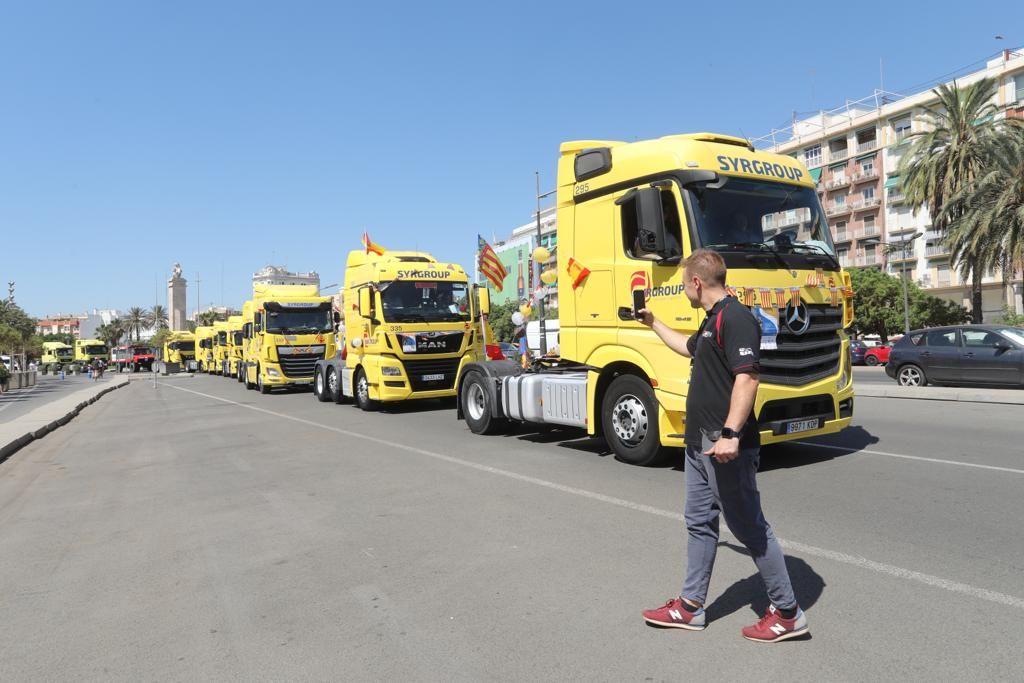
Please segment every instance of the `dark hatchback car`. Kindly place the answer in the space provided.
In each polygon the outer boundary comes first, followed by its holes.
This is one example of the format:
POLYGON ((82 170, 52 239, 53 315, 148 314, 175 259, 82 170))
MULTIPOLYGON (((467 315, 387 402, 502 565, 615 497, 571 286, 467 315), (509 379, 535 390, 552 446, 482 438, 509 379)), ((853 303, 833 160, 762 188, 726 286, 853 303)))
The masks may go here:
POLYGON ((1024 330, 1002 325, 962 325, 913 331, 895 344, 891 351, 885 372, 903 386, 923 386, 929 383, 983 385, 1024 386, 1024 330))
POLYGON ((852 365, 863 365, 866 351, 868 347, 863 341, 857 340, 850 340, 850 346, 852 365))

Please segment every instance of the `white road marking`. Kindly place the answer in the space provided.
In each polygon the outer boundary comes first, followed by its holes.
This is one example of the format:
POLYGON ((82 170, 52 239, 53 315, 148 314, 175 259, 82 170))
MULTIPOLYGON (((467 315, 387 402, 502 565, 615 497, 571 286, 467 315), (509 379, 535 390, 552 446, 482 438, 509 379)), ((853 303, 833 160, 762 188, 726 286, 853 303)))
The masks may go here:
MULTIPOLYGON (((171 388, 269 415, 334 432, 343 435, 429 457, 438 460, 569 494, 635 511, 686 523, 683 514, 611 496, 497 468, 388 440, 332 426, 189 389, 166 385, 171 388)), ((807 555, 822 558, 903 579, 979 599, 1024 610, 1024 599, 861 557, 780 538, 779 542, 784 548, 807 555)), ((723 529, 722 535, 732 535, 723 529)))
POLYGON ((1012 473, 1017 474, 1024 474, 1024 470, 1004 467, 925 457, 863 449, 859 449, 811 442, 794 441, 790 443, 819 448, 842 451, 852 453, 859 453, 934 463, 1012 473))

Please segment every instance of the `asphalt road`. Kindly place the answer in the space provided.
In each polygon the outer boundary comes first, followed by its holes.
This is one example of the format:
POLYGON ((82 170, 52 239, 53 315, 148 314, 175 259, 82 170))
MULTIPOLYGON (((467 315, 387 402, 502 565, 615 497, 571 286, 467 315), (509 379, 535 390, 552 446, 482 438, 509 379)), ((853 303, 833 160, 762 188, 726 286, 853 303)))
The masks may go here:
POLYGON ((1024 455, 1019 445, 1021 407, 859 398, 855 427, 834 438, 764 450, 760 482, 766 513, 783 541, 798 596, 810 619, 811 638, 770 646, 749 643, 738 635, 766 606, 753 563, 726 536, 719 552, 706 632, 649 629, 638 613, 678 593, 685 547, 682 471, 631 467, 617 462, 598 444, 570 431, 525 432, 507 437, 474 437, 436 402, 393 413, 364 414, 352 407, 317 403, 309 394, 257 395, 226 379, 201 376, 152 385, 140 381, 106 397, 69 424, 0 465, 0 575, 6 636, 0 644, 0 680, 393 680, 426 681, 534 680, 1022 680, 1019 628, 1024 616, 1024 455))
MULTIPOLYGON (((60 398, 73 391, 89 386, 92 381, 87 375, 66 375, 63 380, 53 375, 44 375, 38 373, 35 387, 13 390, 0 395, 0 423, 12 421, 32 410, 46 403, 60 398)), ((116 378, 116 373, 107 372, 102 379, 97 381, 109 382, 116 378)))

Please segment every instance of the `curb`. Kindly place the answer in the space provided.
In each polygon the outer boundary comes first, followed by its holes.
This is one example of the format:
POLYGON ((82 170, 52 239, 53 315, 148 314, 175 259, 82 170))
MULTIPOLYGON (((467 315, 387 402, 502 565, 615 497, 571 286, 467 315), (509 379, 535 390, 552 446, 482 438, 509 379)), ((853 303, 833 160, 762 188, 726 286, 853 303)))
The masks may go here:
POLYGON ((105 394, 128 385, 128 380, 119 384, 111 386, 77 405, 73 410, 33 432, 29 432, 5 445, 0 447, 0 463, 2 463, 19 450, 33 441, 42 438, 47 434, 68 423, 86 407, 95 402, 105 394))
POLYGON ((918 388, 912 388, 880 389, 876 390, 857 387, 855 382, 855 396, 866 398, 881 398, 911 400, 921 400, 1003 405, 1024 405, 1024 391, 1018 395, 1014 395, 1011 390, 1007 390, 1007 396, 984 397, 975 392, 968 391, 942 395, 931 393, 935 389, 942 389, 939 387, 931 389, 926 387, 918 388))

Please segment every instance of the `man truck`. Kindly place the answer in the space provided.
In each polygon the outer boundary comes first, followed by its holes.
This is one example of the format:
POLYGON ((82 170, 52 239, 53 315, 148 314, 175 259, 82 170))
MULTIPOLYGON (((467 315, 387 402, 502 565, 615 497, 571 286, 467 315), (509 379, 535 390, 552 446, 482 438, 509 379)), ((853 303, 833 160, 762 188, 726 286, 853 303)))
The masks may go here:
POLYGON ((464 269, 456 264, 440 263, 428 253, 388 251, 381 255, 357 250, 348 254, 342 293, 345 344, 338 357, 329 357, 316 364, 314 393, 319 400, 341 402, 350 397, 362 410, 373 410, 382 403, 431 398, 455 398, 457 381, 465 365, 484 360, 485 344, 473 292, 464 269))
POLYGON ((213 330, 212 340, 213 342, 213 368, 212 372, 219 375, 228 376, 225 367, 228 357, 228 323, 225 319, 224 321, 215 321, 212 326, 213 330))
POLYGON ((258 388, 261 393, 268 394, 274 387, 305 386, 313 384, 316 361, 335 355, 335 348, 331 298, 320 295, 316 285, 254 285, 253 299, 243 305, 244 368, 246 388, 258 388))
POLYGON ((213 347, 214 329, 212 325, 202 325, 195 328, 194 334, 195 348, 197 368, 200 373, 212 373, 214 369, 214 352, 213 347))
POLYGON ((242 315, 235 315, 228 318, 227 343, 227 349, 225 367, 225 376, 232 377, 242 382, 242 375, 240 371, 243 354, 243 341, 242 337, 243 319, 242 315))
POLYGON ((109 361, 109 350, 106 344, 102 340, 94 339, 76 339, 74 349, 74 360, 78 363, 88 364, 95 360, 100 360, 105 362, 109 361))
POLYGON ((42 343, 42 352, 40 360, 40 366, 44 368, 49 372, 54 373, 74 361, 74 350, 72 346, 61 342, 51 341, 42 343))
POLYGON ((825 214, 808 171, 794 158, 756 150, 746 139, 701 132, 638 142, 578 141, 561 145, 556 188, 559 358, 540 358, 526 369, 509 362, 471 364, 460 379, 458 414, 477 435, 501 432, 517 421, 582 427, 590 435, 602 435, 619 460, 644 466, 668 462, 684 444, 686 397, 689 391, 690 362, 664 345, 652 331, 633 318, 633 301, 636 290, 656 317, 682 333, 695 334, 706 313, 692 307, 684 293, 682 261, 696 248, 712 248, 722 255, 728 267, 728 287, 761 321, 760 384, 755 406, 762 444, 839 432, 851 422, 854 397, 847 331, 853 319, 852 287, 837 258, 825 214))

